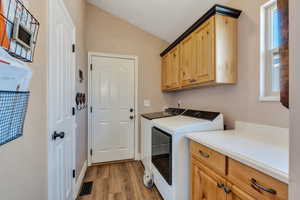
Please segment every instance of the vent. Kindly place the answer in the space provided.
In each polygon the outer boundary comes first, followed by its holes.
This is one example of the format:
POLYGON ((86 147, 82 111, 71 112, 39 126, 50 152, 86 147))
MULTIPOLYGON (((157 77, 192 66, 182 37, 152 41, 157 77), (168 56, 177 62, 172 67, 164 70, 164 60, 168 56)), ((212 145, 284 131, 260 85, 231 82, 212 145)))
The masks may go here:
POLYGON ((83 183, 80 194, 78 195, 81 196, 90 195, 92 191, 93 186, 93 182, 86 182, 84 183, 83 183))

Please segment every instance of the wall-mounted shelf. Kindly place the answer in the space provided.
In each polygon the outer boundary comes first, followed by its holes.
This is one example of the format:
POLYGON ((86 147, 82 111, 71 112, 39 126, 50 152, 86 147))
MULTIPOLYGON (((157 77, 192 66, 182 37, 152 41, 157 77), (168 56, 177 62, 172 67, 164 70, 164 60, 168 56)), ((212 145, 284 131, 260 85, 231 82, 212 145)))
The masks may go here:
POLYGON ((21 1, 17 0, 0 0, 0 44, 10 55, 25 62, 31 62, 33 61, 36 45, 39 28, 40 25, 38 21, 22 3, 21 1))

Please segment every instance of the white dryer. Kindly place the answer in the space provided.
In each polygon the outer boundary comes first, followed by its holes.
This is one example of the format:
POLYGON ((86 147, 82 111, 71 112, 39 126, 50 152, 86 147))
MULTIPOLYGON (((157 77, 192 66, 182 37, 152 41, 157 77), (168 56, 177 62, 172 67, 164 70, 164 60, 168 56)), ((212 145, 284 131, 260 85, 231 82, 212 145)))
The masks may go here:
POLYGON ((182 115, 152 120, 151 143, 151 171, 154 177, 154 183, 164 199, 165 200, 189 200, 189 174, 190 170, 189 163, 189 151, 188 140, 184 137, 188 133, 205 131, 224 130, 223 116, 222 113, 191 110, 187 110, 182 115))

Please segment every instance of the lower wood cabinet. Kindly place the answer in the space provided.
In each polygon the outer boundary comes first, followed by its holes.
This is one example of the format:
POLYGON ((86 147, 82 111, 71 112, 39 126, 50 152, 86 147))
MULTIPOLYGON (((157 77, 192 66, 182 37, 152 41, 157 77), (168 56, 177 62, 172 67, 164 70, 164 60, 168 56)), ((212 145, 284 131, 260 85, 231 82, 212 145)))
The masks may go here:
POLYGON ((226 200, 226 194, 224 191, 225 184, 225 180, 212 171, 207 169, 207 168, 200 164, 196 159, 192 158, 191 161, 191 176, 192 180, 191 185, 191 200, 226 200))
POLYGON ((190 181, 191 179, 190 188, 190 200, 288 200, 288 185, 241 163, 223 155, 226 159, 226 163, 221 155, 213 150, 198 143, 191 141, 190 144, 190 181), (225 169, 225 174, 221 169, 225 169))
POLYGON ((204 165, 200 164, 198 160, 192 157, 191 166, 191 180, 192 178, 191 187, 191 200, 255 200, 255 199, 237 187, 231 184, 223 178, 218 175, 204 166, 204 165))
POLYGON ((227 183, 227 186, 230 190, 228 194, 227 193, 227 198, 225 199, 230 200, 256 200, 256 199, 252 197, 240 189, 237 186, 233 185, 229 184, 231 183, 227 183))

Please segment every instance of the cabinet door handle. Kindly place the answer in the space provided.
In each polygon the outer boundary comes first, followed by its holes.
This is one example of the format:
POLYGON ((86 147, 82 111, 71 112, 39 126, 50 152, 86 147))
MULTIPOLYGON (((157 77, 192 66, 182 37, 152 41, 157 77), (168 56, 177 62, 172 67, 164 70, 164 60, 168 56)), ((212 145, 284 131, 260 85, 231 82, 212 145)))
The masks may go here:
POLYGON ((205 153, 201 150, 199 150, 200 155, 205 158, 209 158, 210 157, 209 154, 205 153))
POLYGON ((257 189, 265 191, 274 195, 277 193, 276 190, 269 188, 268 188, 257 183, 257 181, 253 178, 252 177, 250 181, 251 181, 252 188, 253 187, 257 189))
POLYGON ((231 193, 231 189, 227 187, 225 187, 224 190, 225 193, 227 194, 231 193))
POLYGON ((190 83, 196 82, 196 80, 194 79, 189 80, 190 83))
POLYGON ((218 182, 217 185, 218 188, 224 188, 225 184, 221 182, 218 182))

